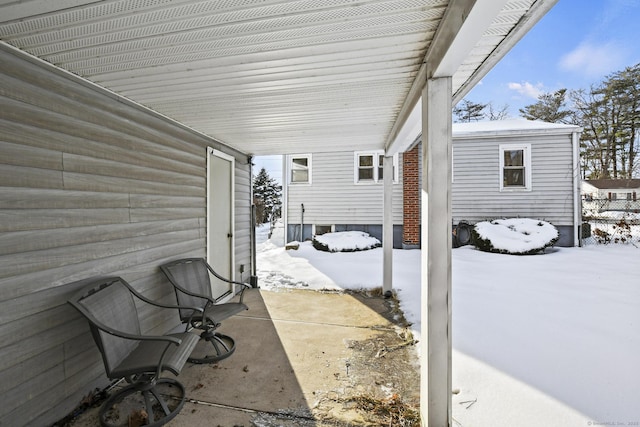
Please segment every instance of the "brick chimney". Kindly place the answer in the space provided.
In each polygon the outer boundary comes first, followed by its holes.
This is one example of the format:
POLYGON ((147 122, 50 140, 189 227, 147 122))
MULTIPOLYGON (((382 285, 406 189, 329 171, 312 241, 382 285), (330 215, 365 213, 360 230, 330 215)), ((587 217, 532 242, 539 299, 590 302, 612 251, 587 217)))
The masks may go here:
POLYGON ((421 206, 420 199, 420 183, 419 170, 420 144, 417 144, 414 148, 407 152, 403 153, 403 239, 402 241, 404 249, 412 249, 420 247, 420 236, 421 232, 420 225, 420 210, 421 206))

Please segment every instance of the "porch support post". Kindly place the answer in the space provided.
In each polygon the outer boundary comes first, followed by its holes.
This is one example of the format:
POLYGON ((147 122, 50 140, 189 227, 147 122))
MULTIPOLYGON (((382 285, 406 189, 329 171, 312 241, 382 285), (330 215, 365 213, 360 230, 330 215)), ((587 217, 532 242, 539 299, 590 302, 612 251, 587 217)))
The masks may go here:
POLYGON ((392 210, 393 180, 393 157, 384 156, 383 165, 384 196, 383 197, 383 288, 383 294, 387 297, 391 296, 392 290, 393 244, 393 214, 392 210))
POLYGON ((423 103, 422 108, 423 161, 421 224, 422 224, 421 281, 421 409, 422 425, 430 427, 449 427, 451 423, 451 351, 452 347, 451 334, 451 173, 452 137, 452 77, 440 77, 427 80, 422 96, 423 103))

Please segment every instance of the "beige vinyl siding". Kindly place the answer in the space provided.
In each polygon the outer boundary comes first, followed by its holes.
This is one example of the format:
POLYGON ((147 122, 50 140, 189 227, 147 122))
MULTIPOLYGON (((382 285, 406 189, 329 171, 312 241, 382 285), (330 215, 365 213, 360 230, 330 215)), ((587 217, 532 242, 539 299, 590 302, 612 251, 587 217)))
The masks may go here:
POLYGON ((542 135, 523 137, 510 136, 491 138, 465 139, 453 139, 453 170, 452 201, 453 223, 463 220, 473 222, 503 217, 529 217, 548 221, 558 226, 573 226, 573 174, 571 133, 563 135, 542 135), (500 191, 499 145, 510 144, 531 144, 532 191, 500 191))
MULTIPOLYGON (((235 224, 236 276, 241 263, 249 272, 250 254, 250 167, 247 156, 47 65, 0 46, 0 400, 0 425, 49 425, 70 412, 93 387, 107 385, 102 362, 85 322, 65 301, 78 289, 67 284, 96 275, 120 275, 151 299, 172 299, 170 287, 159 271, 160 263, 183 256, 205 256, 206 235, 206 154, 208 145, 236 157, 235 224)), ((145 332, 159 331, 174 325, 176 319, 148 309, 141 311, 145 332)))
MULTIPOLYGON (((288 223, 293 224, 299 224, 301 217, 301 204, 305 204, 304 220, 305 224, 331 225, 336 224, 356 224, 369 225, 376 224, 383 225, 383 191, 384 187, 382 182, 375 183, 359 184, 354 183, 354 151, 349 151, 312 154, 312 184, 289 184, 288 191, 288 223)), ((402 174, 400 169, 398 183, 393 184, 393 224, 402 224, 402 174)), ((398 163, 402 164, 401 155, 398 163)))

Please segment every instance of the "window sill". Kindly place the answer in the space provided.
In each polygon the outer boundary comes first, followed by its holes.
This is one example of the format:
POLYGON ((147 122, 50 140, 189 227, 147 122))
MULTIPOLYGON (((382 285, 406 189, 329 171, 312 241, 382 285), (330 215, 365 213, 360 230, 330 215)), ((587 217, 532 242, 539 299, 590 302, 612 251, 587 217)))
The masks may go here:
MULTIPOLYGON (((379 181, 364 181, 354 182, 354 185, 382 185, 385 183, 381 180, 379 181)), ((397 181, 393 181, 392 184, 395 185, 399 183, 397 181)))
POLYGON ((510 187, 504 188, 504 187, 500 189, 500 192, 528 192, 532 191, 531 188, 526 188, 510 187))

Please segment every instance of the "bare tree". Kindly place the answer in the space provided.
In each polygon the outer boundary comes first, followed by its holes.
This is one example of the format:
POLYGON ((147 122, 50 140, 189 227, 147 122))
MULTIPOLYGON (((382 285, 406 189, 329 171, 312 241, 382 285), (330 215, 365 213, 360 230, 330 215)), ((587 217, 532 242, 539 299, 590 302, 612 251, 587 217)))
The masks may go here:
POLYGON ((505 104, 498 108, 494 107, 493 102, 489 102, 488 105, 489 112, 488 110, 487 116, 491 121, 504 120, 510 117, 508 112, 509 108, 509 104, 505 104))

